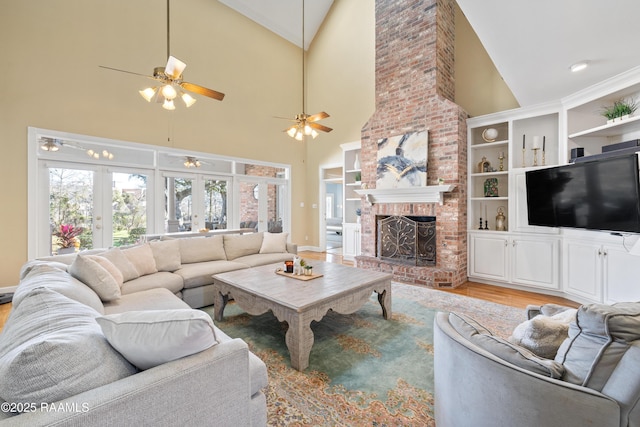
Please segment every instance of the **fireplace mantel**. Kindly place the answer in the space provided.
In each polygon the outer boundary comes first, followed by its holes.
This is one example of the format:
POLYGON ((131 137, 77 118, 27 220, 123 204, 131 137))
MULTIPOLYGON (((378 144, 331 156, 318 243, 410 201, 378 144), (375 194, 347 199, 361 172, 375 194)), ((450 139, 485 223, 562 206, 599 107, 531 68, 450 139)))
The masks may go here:
POLYGON ((443 193, 450 192, 455 188, 455 185, 435 185, 433 186, 412 187, 406 188, 382 189, 363 189, 354 191, 361 196, 364 196, 367 201, 372 204, 381 203, 436 203, 443 204, 443 193))

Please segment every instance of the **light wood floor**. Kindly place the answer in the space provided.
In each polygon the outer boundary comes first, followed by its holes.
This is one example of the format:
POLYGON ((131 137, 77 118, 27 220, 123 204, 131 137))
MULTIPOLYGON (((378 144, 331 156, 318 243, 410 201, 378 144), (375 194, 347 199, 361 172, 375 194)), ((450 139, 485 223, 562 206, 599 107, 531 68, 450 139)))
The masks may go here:
MULTIPOLYGON (((524 308, 529 304, 534 304, 555 303, 575 307, 579 307, 578 303, 563 298, 530 292, 511 289, 489 285, 472 282, 468 282, 455 289, 437 289, 443 292, 449 292, 494 302, 519 308, 524 308)), ((320 260, 344 264, 353 266, 353 262, 345 261, 341 255, 321 252, 301 251, 299 255, 308 260, 320 260)), ((0 305, 0 332, 4 325, 11 309, 11 303, 0 305)))

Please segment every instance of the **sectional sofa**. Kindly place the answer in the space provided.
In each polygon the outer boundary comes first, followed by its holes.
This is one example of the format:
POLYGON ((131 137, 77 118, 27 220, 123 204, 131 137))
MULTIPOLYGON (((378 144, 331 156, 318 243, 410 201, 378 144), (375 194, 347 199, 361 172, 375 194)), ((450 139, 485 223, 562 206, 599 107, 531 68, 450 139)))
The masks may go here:
POLYGON ((96 250, 32 260, 23 266, 19 284, 14 295, 12 310, 0 337, 0 425, 80 425, 84 426, 137 425, 171 426, 175 425, 266 426, 266 400, 263 390, 268 384, 266 365, 250 351, 243 340, 230 338, 215 326, 207 313, 194 309, 212 303, 212 274, 292 259, 298 247, 286 242, 286 234, 254 233, 242 235, 221 235, 209 237, 153 241, 123 249, 96 250))

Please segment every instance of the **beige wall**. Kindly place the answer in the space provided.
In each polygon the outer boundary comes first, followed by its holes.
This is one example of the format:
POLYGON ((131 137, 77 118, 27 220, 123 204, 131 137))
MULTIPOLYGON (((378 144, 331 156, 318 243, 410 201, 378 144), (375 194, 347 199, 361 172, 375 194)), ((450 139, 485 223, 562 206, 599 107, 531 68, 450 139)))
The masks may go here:
MULTIPOLYGON (((301 50, 215 0, 188 0, 171 3, 171 53, 188 64, 185 79, 226 93, 223 103, 198 96, 198 101, 189 111, 179 105, 174 113, 144 102, 136 92, 150 82, 137 76, 100 69, 99 64, 146 74, 166 62, 165 6, 158 0, 114 0, 109 2, 58 0, 42 1, 0 0, 0 47, 3 77, 0 87, 0 144, 5 159, 0 170, 0 179, 4 184, 4 198, 0 218, 3 229, 0 250, 0 287, 17 284, 19 268, 27 259, 27 126, 260 160, 292 164, 292 240, 301 245, 318 246, 318 210, 311 207, 318 203, 319 166, 341 162, 340 143, 359 140, 361 128, 375 110, 375 3, 369 0, 336 0, 308 54, 307 113, 326 111, 332 116, 322 122, 335 130, 300 144, 282 132, 287 123, 272 116, 293 117, 301 108, 301 50)), ((487 59, 469 61, 473 66, 456 67, 460 104, 470 111, 492 112, 501 109, 502 102, 494 102, 504 90, 491 90, 474 97, 474 91, 496 83, 496 72, 481 75, 482 84, 476 85, 478 67, 493 67, 487 59)), ((474 47, 467 53, 475 55, 484 50, 474 47)))

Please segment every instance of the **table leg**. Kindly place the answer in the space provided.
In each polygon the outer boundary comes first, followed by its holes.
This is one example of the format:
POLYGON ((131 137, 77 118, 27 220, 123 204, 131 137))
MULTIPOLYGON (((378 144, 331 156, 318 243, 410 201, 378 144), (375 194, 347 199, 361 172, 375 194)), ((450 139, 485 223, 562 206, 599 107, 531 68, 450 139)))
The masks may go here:
POLYGON ((223 321, 223 315, 224 309, 227 303, 229 298, 228 294, 224 296, 220 291, 216 290, 214 300, 214 319, 217 321, 223 321))
POLYGON ((297 316, 290 321, 288 330, 286 334, 286 344, 290 354, 291 366, 298 371, 302 371, 308 367, 310 352, 314 342, 314 336, 310 326, 311 321, 307 322, 297 316))
POLYGON ((386 319, 390 319, 392 316, 392 311, 391 294, 390 289, 385 289, 382 293, 378 293, 378 300, 381 306, 383 313, 383 317, 386 319))

